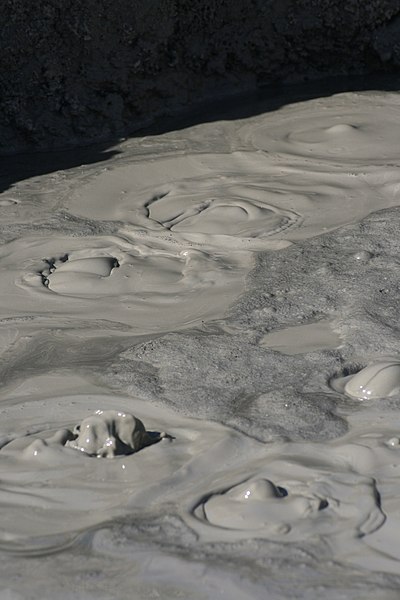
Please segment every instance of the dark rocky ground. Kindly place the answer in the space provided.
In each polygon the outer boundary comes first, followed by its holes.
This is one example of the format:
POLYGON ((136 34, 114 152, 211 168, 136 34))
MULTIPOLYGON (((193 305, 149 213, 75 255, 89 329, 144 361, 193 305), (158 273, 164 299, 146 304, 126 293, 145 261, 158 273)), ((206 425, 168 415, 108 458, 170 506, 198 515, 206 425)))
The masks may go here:
POLYGON ((155 116, 168 114, 208 98, 271 85, 281 80, 299 80, 337 74, 398 71, 400 63, 400 0, 238 0, 234 2, 209 0, 146 0, 88 0, 84 1, 42 0, 31 4, 21 0, 4 0, 0 6, 1 35, 0 70, 0 152, 4 154, 40 148, 52 148, 112 139, 128 134, 149 123, 155 116))

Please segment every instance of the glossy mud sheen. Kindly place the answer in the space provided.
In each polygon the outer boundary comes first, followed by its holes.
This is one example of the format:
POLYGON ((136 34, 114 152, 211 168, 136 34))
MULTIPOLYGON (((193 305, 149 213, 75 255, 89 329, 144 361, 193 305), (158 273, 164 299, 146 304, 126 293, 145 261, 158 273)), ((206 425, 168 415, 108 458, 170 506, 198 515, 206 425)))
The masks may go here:
POLYGON ((398 395, 400 391, 400 362, 391 359, 377 361, 368 365, 359 371, 351 375, 341 378, 334 379, 332 382, 333 388, 344 393, 350 397, 361 400, 376 399, 398 395))
POLYGON ((261 346, 270 348, 279 352, 290 355, 327 349, 326 350, 338 348, 341 344, 341 338, 334 330, 329 321, 321 321, 319 322, 307 324, 280 330, 264 335, 260 343, 261 346))
POLYGON ((364 578, 388 591, 399 567, 400 420, 397 408, 400 386, 400 360, 385 348, 392 290, 378 246, 371 247, 371 221, 360 222, 375 211, 398 206, 400 186, 400 99, 396 93, 341 94, 295 104, 239 121, 213 123, 121 143, 115 156, 104 165, 87 165, 18 182, 0 196, 0 366, 2 383, 0 409, 0 544, 3 555, 2 587, 13 598, 29 598, 26 585, 6 573, 24 555, 37 558, 36 596, 42 596, 48 570, 55 568, 60 588, 52 597, 69 598, 61 583, 70 577, 71 594, 87 599, 106 597, 127 598, 134 588, 137 597, 253 598, 288 598, 288 584, 300 599, 322 596, 334 599, 341 579, 350 590, 364 578), (326 233, 342 235, 342 246, 317 272, 324 285, 294 290, 289 253, 300 248, 304 282, 316 267, 311 257, 326 251, 326 233), (240 321, 230 316, 244 291, 249 296, 263 274, 259 253, 274 265, 274 281, 259 306, 251 299, 240 321), (348 264, 357 265, 358 306, 350 308, 349 281, 341 282, 342 300, 335 283, 348 264), (383 301, 376 313, 364 301, 362 291, 371 278, 383 301), (93 583, 83 588, 73 575, 77 554, 97 568, 78 566, 93 583), (216 368, 206 370, 202 388, 196 374, 206 359, 216 368), (357 227, 365 227, 365 242, 351 246, 357 227), (261 387, 265 371, 276 374, 270 387, 261 387), (380 339, 373 352, 367 346, 373 336, 380 339), (190 391, 182 404, 179 395, 185 384, 190 391), (268 424, 266 435, 259 435, 258 423, 268 424), (309 572, 319 584, 310 591, 309 572), (254 382, 246 379, 249 369, 255 369, 254 382), (205 338, 210 345, 196 355, 205 338), (274 581, 268 569, 274 560, 274 581))

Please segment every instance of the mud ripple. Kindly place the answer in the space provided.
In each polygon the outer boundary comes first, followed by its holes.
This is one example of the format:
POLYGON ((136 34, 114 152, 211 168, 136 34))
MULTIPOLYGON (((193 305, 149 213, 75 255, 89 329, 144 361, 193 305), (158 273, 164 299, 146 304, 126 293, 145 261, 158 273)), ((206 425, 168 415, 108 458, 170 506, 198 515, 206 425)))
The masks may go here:
MULTIPOLYGON (((194 516, 210 527, 200 530, 206 538, 230 540, 242 539, 248 537, 255 537, 292 542, 319 536, 330 538, 342 538, 343 536, 356 539, 372 533, 381 527, 386 519, 379 506, 376 485, 372 478, 348 473, 334 474, 322 476, 316 471, 309 469, 306 477, 285 476, 285 461, 279 461, 282 472, 278 479, 275 464, 269 473, 275 480, 268 479, 268 469, 264 470, 263 476, 258 476, 206 497, 194 510, 194 516)), ((304 476, 307 472, 300 460, 298 467, 299 473, 304 476)))
POLYGON ((31 236, 2 246, 0 253, 0 268, 2 281, 7 293, 0 302, 0 313, 2 318, 18 317, 26 315, 48 319, 50 327, 60 319, 75 319, 78 324, 89 319, 123 323, 138 333, 165 331, 190 326, 209 318, 220 317, 242 288, 245 275, 252 262, 251 255, 236 252, 234 256, 214 256, 201 249, 176 247, 169 244, 149 242, 131 237, 101 236, 87 238, 59 237, 39 238, 31 236))
MULTIPOLYGON (((131 398, 117 397, 96 393, 59 396, 25 395, 25 387, 35 386, 35 378, 20 389, 2 410, 0 462, 0 545, 5 549, 25 544, 28 539, 31 547, 51 544, 51 536, 70 535, 126 514, 142 515, 150 504, 159 509, 166 503, 178 503, 206 480, 210 462, 214 459, 217 469, 232 466, 236 450, 241 448, 244 456, 260 452, 261 446, 220 425, 182 417, 168 410, 131 398), (132 411, 140 415, 140 419, 132 416, 132 411), (77 429, 72 424, 81 421, 77 429)), ((60 378, 60 386, 79 385, 70 377, 60 378)))

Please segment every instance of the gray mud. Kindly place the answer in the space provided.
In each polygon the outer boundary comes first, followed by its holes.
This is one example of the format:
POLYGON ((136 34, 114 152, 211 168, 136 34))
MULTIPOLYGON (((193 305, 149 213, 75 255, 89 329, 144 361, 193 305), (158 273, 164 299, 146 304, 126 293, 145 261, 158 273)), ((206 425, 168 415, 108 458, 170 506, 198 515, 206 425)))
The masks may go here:
POLYGON ((400 210, 394 209, 375 213, 361 222, 279 251, 260 253, 256 267, 247 280, 248 291, 237 301, 224 323, 206 326, 204 330, 167 335, 126 350, 104 375, 111 384, 152 400, 159 398, 186 414, 225 422, 261 439, 267 440, 277 436, 286 436, 291 439, 327 439, 343 434, 346 428, 343 420, 335 414, 336 396, 328 383, 333 376, 355 371, 377 356, 397 354, 398 350, 398 263, 399 245, 396 233, 400 224, 400 210), (264 334, 292 327, 328 319, 342 341, 337 349, 319 350, 294 356, 289 356, 258 345, 264 334))
POLYGON ((0 423, 0 596, 11 600, 167 598, 246 600, 333 599, 395 600, 399 587, 400 366, 398 354, 399 314, 398 94, 369 93, 334 95, 233 123, 206 124, 168 135, 125 142, 105 170, 96 163, 18 182, 0 197, 1 222, 0 367, 1 382, 0 423), (154 442, 137 448, 119 420, 130 413, 142 421, 154 442), (217 219, 209 217, 210 199, 217 208, 217 219), (288 226, 278 215, 296 214, 288 226), (88 436, 73 427, 80 422, 88 436))

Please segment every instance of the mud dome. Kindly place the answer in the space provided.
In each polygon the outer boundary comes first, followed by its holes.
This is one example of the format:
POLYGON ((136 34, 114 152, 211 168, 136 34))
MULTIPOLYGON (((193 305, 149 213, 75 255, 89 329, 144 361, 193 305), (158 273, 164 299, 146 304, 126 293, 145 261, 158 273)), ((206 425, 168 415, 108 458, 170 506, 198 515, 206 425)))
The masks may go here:
POLYGON ((75 426, 74 431, 67 433, 69 439, 65 442, 65 446, 78 450, 90 456, 111 458, 120 455, 129 455, 166 437, 166 433, 150 435, 141 420, 128 413, 112 410, 105 411, 98 409, 95 414, 83 420, 81 424, 75 426))
POLYGON ((0 497, 1 595, 27 599, 31 597, 128 598, 187 598, 236 600, 299 599, 354 597, 395 600, 399 590, 400 388, 398 345, 398 289, 400 157, 397 124, 400 120, 399 95, 370 92, 305 101, 247 119, 210 123, 118 144, 106 164, 89 164, 17 182, 0 196, 0 497), (29 571, 29 589, 20 574, 29 571), (58 590, 47 588, 55 578, 58 590))
POLYGON ((260 150, 271 152, 279 156, 287 163, 311 161, 315 163, 328 163, 330 168, 335 165, 343 165, 347 171, 349 164, 357 165, 362 169, 376 165, 386 165, 392 161, 398 162, 399 158, 397 140, 400 133, 398 100, 397 95, 388 93, 370 97, 364 94, 348 94, 336 95, 333 99, 313 100, 312 116, 309 111, 309 104, 288 106, 282 109, 279 122, 267 116, 262 124, 254 127, 244 127, 240 133, 244 140, 260 150), (377 111, 382 111, 377 120, 377 111))
MULTIPOLYGON (((395 526, 398 508, 390 505, 390 491, 385 497, 385 512, 381 507, 380 495, 397 475, 396 464, 399 445, 394 442, 393 432, 400 432, 400 419, 392 420, 389 438, 388 423, 381 424, 381 435, 372 434, 365 426, 341 440, 322 444, 263 444, 219 424, 181 417, 177 413, 128 397, 104 395, 83 379, 60 374, 33 378, 16 387, 5 401, 2 415, 7 427, 1 430, 0 470, 2 481, 0 505, 4 507, 0 542, 3 548, 22 550, 28 545, 30 551, 61 547, 83 530, 106 521, 111 516, 138 516, 150 506, 157 512, 171 505, 203 542, 230 542, 254 537, 288 543, 319 537, 329 542, 336 556, 343 552, 348 560, 357 564, 373 560, 376 551, 368 538, 382 528, 387 517, 392 518, 395 526), (52 388, 57 384, 60 389, 74 387, 75 395, 39 395, 30 390, 52 388), (141 415, 153 430, 147 433, 142 423, 125 412, 127 407, 141 415), (72 432, 71 414, 82 419, 80 427, 72 432), (95 406, 114 406, 117 402, 120 410, 111 409, 92 411, 95 406), (93 456, 112 456, 115 460, 96 460, 93 456), (85 388, 92 393, 82 394, 77 391, 85 388), (164 429, 170 435, 160 434, 164 429)), ((392 558, 385 567, 390 571, 392 558)))
POLYGON ((208 465, 212 460, 218 471, 237 462, 236 453, 240 448, 244 459, 262 452, 262 445, 220 425, 182 417, 161 407, 154 407, 142 401, 98 393, 51 396, 34 394, 29 390, 57 385, 59 389, 95 389, 81 378, 60 375, 56 377, 34 378, 25 382, 12 393, 2 415, 7 427, 1 427, 0 469, 2 480, 0 503, 3 508, 2 533, 0 542, 3 548, 23 550, 26 543, 30 548, 63 544, 80 531, 116 516, 139 514, 150 505, 160 508, 166 503, 175 503, 178 497, 187 498, 190 493, 209 480, 208 465), (150 431, 146 432, 142 422, 129 416, 128 410, 133 410, 142 417, 150 431), (79 430, 74 429, 70 419, 82 420, 79 430), (96 456, 112 456, 114 460, 97 460, 96 456), (110 408, 117 404, 118 410, 110 408), (98 409, 99 405, 108 409, 98 409))
POLYGON ((332 380, 332 388, 351 397, 361 400, 381 398, 400 394, 400 363, 394 359, 392 361, 388 360, 384 360, 373 363, 356 373, 342 378, 332 380))
POLYGON ((238 253, 231 257, 215 257, 204 251, 191 248, 185 249, 168 244, 150 244, 127 237, 93 237, 89 239, 60 237, 46 240, 32 236, 3 246, 0 252, 2 278, 8 289, 8 295, 2 304, 2 315, 11 318, 28 316, 40 318, 41 325, 54 326, 61 316, 72 315, 86 327, 97 328, 102 320, 102 327, 107 329, 107 323, 122 323, 137 334, 161 331, 193 325, 203 320, 221 316, 231 302, 231 298, 239 293, 246 273, 252 264, 251 255, 238 253))
MULTIPOLYGON (((372 533, 381 527, 386 519, 377 502, 377 490, 373 479, 351 475, 345 475, 325 479, 321 478, 313 479, 310 472, 308 481, 296 480, 290 481, 287 488, 276 486, 268 479, 260 478, 234 486, 221 494, 214 495, 196 510, 195 515, 221 530, 221 537, 228 539, 237 539, 262 536, 272 539, 292 541, 299 541, 319 535, 330 536, 340 535, 340 531, 351 538, 358 538, 372 533), (356 486, 363 499, 362 503, 355 499, 353 492, 356 486)), ((271 472, 277 472, 272 464, 271 472)), ((298 472, 303 472, 299 463, 298 472)))
POLYGON ((280 239, 282 233, 300 224, 302 217, 283 203, 274 203, 279 194, 265 188, 265 178, 262 174, 263 165, 261 161, 259 174, 245 154, 236 153, 232 155, 205 154, 156 159, 151 162, 119 167, 92 179, 68 201, 69 208, 76 214, 82 216, 94 215, 101 219, 113 219, 129 223, 133 230, 145 230, 149 234, 171 241, 198 244, 216 247, 221 251, 227 248, 278 248, 282 245, 267 238, 280 239), (215 178, 216 164, 222 173, 215 178))

